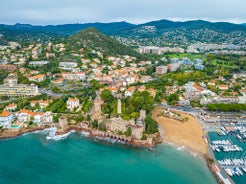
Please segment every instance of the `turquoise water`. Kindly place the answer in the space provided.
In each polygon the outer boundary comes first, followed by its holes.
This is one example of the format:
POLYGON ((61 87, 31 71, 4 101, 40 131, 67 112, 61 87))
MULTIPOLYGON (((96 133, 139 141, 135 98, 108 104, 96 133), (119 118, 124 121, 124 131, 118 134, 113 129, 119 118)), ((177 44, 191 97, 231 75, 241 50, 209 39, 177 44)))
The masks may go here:
POLYGON ((35 133, 22 136, 18 138, 0 141, 0 184, 15 184, 13 183, 24 184, 28 183, 35 184, 47 183, 56 184, 71 184, 75 183, 92 184, 121 184, 126 183, 143 184, 147 183, 156 184, 160 183, 173 184, 214 184, 216 182, 203 160, 183 151, 179 151, 174 147, 167 145, 159 145, 153 150, 149 150, 145 148, 135 148, 124 145, 110 143, 92 138, 83 137, 79 134, 75 133, 71 135, 66 139, 55 141, 48 141, 39 133, 35 133))
MULTIPOLYGON (((232 141, 235 144, 243 148, 243 151, 241 152, 230 152, 226 153, 221 151, 222 152, 214 152, 214 154, 217 160, 221 160, 229 158, 239 158, 246 157, 246 142, 241 142, 239 141, 233 136, 228 135, 224 136, 218 136, 217 133, 213 132, 210 132, 209 135, 211 141, 216 140, 223 140, 228 139, 232 141)), ((233 181, 237 184, 246 184, 246 174, 245 172, 243 176, 238 176, 236 175, 232 177, 233 181)))

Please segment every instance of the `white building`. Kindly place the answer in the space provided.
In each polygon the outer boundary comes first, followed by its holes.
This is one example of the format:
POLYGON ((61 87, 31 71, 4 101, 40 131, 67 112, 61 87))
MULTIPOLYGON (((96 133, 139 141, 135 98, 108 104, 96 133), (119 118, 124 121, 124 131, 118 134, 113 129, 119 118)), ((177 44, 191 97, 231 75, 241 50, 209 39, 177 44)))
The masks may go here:
POLYGON ((4 80, 4 84, 2 85, 0 85, 0 96, 34 96, 39 94, 38 87, 38 86, 33 84, 29 85, 21 84, 17 84, 17 78, 16 78, 9 77, 4 80))
POLYGON ((46 76, 44 74, 40 74, 38 75, 37 75, 29 77, 29 81, 38 82, 40 82, 46 79, 46 76))
POLYGON ((28 65, 37 66, 41 66, 45 65, 49 63, 49 61, 33 61, 28 63, 30 64, 28 65))
POLYGON ((167 73, 167 66, 160 66, 156 67, 156 74, 161 75, 167 73))
POLYGON ((32 116, 34 116, 34 113, 31 111, 23 109, 22 111, 21 109, 17 116, 18 123, 19 122, 24 123, 25 122, 29 122, 30 121, 32 116))
POLYGON ((85 72, 77 72, 75 73, 78 79, 81 80, 85 80, 86 79, 86 75, 85 72))
POLYGON ((13 121, 13 114, 11 112, 7 111, 3 111, 0 115, 0 126, 4 127, 2 128, 7 128, 13 121))
POLYGON ((80 103, 79 104, 79 99, 75 97, 76 98, 70 98, 68 99, 66 105, 67 103, 67 108, 71 111, 72 111, 76 108, 79 107, 80 103))
POLYGON ((186 99, 191 100, 197 100, 201 98, 202 94, 202 93, 204 90, 203 88, 197 85, 193 82, 189 82, 189 83, 185 85, 185 90, 186 88, 185 94, 184 94, 186 99))
POLYGON ((64 70, 72 70, 72 69, 77 67, 77 63, 73 62, 60 62, 59 64, 59 68, 63 69, 64 70))
POLYGON ((42 123, 47 124, 49 124, 53 122, 53 117, 52 112, 49 111, 45 112, 42 116, 42 123))
POLYGON ((48 111, 43 113, 44 112, 34 112, 27 110, 22 110, 18 113, 17 118, 18 122, 22 122, 22 123, 31 121, 31 118, 33 118, 32 122, 34 123, 41 124, 48 124, 53 122, 53 117, 52 112, 48 111))
POLYGON ((17 108, 17 104, 9 104, 8 107, 7 105, 5 109, 8 111, 15 111, 17 108))

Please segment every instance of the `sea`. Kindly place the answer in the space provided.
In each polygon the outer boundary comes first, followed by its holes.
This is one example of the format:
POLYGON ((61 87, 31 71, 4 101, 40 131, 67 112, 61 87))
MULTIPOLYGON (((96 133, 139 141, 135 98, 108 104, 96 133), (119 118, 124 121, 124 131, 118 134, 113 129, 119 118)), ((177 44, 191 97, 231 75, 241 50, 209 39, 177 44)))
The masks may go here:
POLYGON ((0 184, 87 184, 153 184, 215 184, 216 181, 206 165, 205 161, 198 156, 190 153, 181 147, 179 148, 166 144, 160 144, 152 149, 138 147, 134 147, 121 143, 117 143, 111 140, 106 140, 97 138, 87 137, 80 133, 73 133, 64 139, 58 140, 47 140, 42 132, 37 132, 20 136, 12 139, 0 140, 0 184))
MULTIPOLYGON (((243 151, 241 152, 224 152, 222 151, 218 153, 215 150, 214 155, 217 160, 230 159, 236 158, 234 159, 246 158, 246 142, 241 142, 239 141, 232 135, 219 136, 216 132, 209 132, 208 134, 211 141, 216 140, 230 140, 235 144, 243 148, 243 151)), ((236 183, 234 184, 246 184, 246 173, 244 172, 243 171, 244 175, 242 176, 238 176, 236 175, 232 176, 232 180, 236 183)))

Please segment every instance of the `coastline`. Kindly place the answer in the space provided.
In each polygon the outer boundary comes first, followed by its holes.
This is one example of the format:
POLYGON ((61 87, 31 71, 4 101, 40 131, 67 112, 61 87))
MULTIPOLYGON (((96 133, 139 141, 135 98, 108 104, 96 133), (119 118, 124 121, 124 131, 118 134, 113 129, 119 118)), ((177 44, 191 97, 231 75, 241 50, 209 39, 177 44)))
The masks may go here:
MULTIPOLYGON (((87 128, 83 128, 77 125, 70 125, 63 129, 57 129, 56 136, 59 135, 63 135, 68 133, 72 131, 74 131, 78 133, 86 132, 89 133, 89 137, 97 137, 106 138, 108 137, 105 132, 93 129, 87 128)), ((33 133, 37 131, 42 131, 46 129, 53 127, 51 126, 45 126, 41 127, 34 127, 26 129, 22 129, 17 131, 15 130, 7 130, 7 132, 5 132, 1 133, 0 137, 0 141, 2 139, 7 139, 16 138, 22 135, 24 135, 28 133, 33 133)), ((126 140, 126 143, 132 146, 141 147, 152 148, 157 144, 162 142, 161 139, 155 140, 154 139, 150 145, 148 142, 140 140, 130 140, 130 137, 127 142, 126 140)))
POLYGON ((18 137, 24 135, 28 133, 33 133, 37 131, 41 131, 46 129, 51 127, 34 127, 32 128, 24 129, 16 131, 17 130, 9 130, 6 132, 1 133, 0 136, 0 140, 3 139, 9 139, 18 137))
MULTIPOLYGON (((186 151, 195 156, 199 156, 202 160, 203 158, 206 165, 218 183, 220 184, 225 183, 221 179, 216 172, 214 168, 215 165, 214 160, 214 156, 209 150, 208 141, 205 141, 206 137, 203 130, 201 125, 198 120, 194 117, 182 111, 174 111, 190 119, 186 122, 180 122, 179 120, 171 119, 167 117, 162 116, 158 116, 159 111, 163 109, 162 107, 156 107, 152 112, 152 117, 158 122, 159 126, 159 130, 161 134, 162 142, 174 146, 178 150, 186 151), (178 134, 179 131, 182 131, 182 134, 178 134), (190 136, 188 135, 195 134, 195 136, 190 136), (197 146, 199 142, 201 145, 197 146), (200 150, 202 147, 202 151, 200 150)), ((235 183, 231 179, 230 180, 231 183, 235 183)))

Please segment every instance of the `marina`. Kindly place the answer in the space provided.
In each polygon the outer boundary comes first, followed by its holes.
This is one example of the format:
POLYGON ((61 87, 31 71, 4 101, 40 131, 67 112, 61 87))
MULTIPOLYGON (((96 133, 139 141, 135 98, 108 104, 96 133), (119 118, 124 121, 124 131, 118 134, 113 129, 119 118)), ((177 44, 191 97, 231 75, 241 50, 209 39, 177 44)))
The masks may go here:
POLYGON ((215 132, 209 132, 208 134, 210 142, 210 147, 213 152, 214 155, 216 160, 215 163, 217 165, 236 183, 245 183, 246 179, 246 142, 241 139, 239 139, 237 135, 245 131, 245 127, 243 126, 220 126, 218 130, 215 132))

